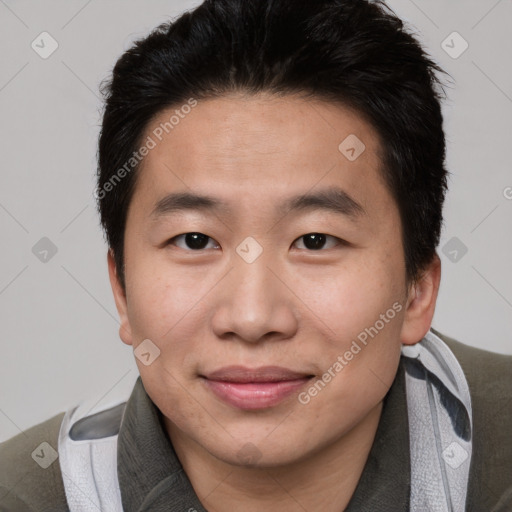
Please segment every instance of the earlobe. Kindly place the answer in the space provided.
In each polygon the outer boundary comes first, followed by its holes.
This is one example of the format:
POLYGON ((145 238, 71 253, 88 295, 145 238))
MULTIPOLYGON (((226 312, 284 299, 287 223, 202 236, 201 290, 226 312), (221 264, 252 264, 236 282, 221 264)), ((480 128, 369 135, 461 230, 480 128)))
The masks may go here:
POLYGON ((441 262, 439 257, 436 253, 432 261, 424 271, 420 278, 414 283, 411 286, 407 303, 404 321, 401 332, 401 344, 412 345, 420 341, 429 330, 433 319, 439 289, 441 273, 441 262))
POLYGON ((120 319, 120 323, 119 334, 121 339, 125 344, 130 345, 133 343, 132 334, 127 312, 127 301, 125 292, 122 287, 117 272, 114 256, 112 249, 109 249, 107 253, 107 258, 109 277, 117 309, 120 319))

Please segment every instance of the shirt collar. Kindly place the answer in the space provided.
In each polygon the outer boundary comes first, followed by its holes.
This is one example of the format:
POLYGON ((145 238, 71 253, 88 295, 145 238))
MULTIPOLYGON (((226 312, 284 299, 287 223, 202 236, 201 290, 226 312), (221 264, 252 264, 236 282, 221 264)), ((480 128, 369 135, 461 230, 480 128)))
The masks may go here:
POLYGON ((405 385, 405 368, 403 356, 401 357, 396 376, 392 385, 384 399, 382 412, 375 438, 362 474, 355 491, 347 507, 344 512, 358 512, 362 510, 378 511, 383 510, 392 510, 396 512, 408 512, 410 499, 410 466, 409 429, 405 385))
MULTIPOLYGON (((201 504, 178 458, 166 432, 161 413, 148 396, 139 375, 127 404, 119 432, 117 468, 123 506, 125 512, 180 512, 191 509, 200 512, 207 512, 201 504)), ((383 407, 376 435, 360 480, 345 512, 356 512, 362 510, 393 510, 397 512, 407 511, 409 506, 410 468, 409 439, 403 358, 401 358, 395 379, 383 402, 383 407)))
POLYGON ((205 512, 182 466, 166 433, 161 413, 149 397, 139 376, 127 403, 118 438, 118 459, 117 464, 119 482, 124 512, 164 511, 173 512, 195 509, 199 512, 205 512))

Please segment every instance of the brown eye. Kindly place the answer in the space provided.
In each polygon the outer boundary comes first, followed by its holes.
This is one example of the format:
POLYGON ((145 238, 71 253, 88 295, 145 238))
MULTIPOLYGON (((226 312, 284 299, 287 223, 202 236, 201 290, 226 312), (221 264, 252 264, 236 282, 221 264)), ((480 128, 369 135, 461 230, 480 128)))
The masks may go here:
POLYGON ((335 247, 344 242, 339 238, 321 233, 309 233, 298 238, 296 242, 299 241, 303 241, 304 248, 312 251, 316 251, 327 248, 327 249, 335 247), (326 243, 329 239, 335 242, 330 244, 326 243))
POLYGON ((207 248, 208 243, 210 240, 216 243, 216 247, 209 247, 212 248, 218 247, 218 244, 212 239, 208 236, 202 233, 195 232, 191 232, 178 235, 169 240, 168 245, 176 245, 181 248, 186 249, 197 251, 207 248), (185 246, 180 245, 174 242, 181 240, 184 242, 185 246))

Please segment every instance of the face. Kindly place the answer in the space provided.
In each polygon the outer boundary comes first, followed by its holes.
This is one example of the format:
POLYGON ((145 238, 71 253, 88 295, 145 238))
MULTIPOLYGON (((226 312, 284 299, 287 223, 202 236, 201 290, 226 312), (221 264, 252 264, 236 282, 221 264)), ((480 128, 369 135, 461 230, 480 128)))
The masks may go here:
POLYGON ((143 160, 127 219, 124 245, 126 294, 121 291, 111 256, 108 267, 121 320, 120 337, 146 358, 135 358, 147 393, 166 418, 168 432, 178 431, 210 454, 227 463, 241 465, 251 459, 255 465, 274 466, 295 462, 340 439, 380 404, 395 376, 402 343, 418 342, 429 328, 434 305, 407 286, 399 212, 381 176, 380 141, 375 131, 356 113, 338 105, 292 97, 232 96, 200 101, 160 139, 154 135, 175 109, 163 112, 153 120, 145 133, 157 143, 143 160), (177 197, 170 194, 206 195, 211 201, 177 197))

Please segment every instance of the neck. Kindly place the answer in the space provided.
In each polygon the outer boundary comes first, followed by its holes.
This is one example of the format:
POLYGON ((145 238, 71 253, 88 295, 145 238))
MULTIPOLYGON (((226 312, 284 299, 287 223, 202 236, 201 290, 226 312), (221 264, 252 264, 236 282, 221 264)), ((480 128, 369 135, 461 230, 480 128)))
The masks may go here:
POLYGON ((325 512, 340 512, 347 506, 357 486, 374 440, 382 410, 381 401, 362 421, 336 441, 320 448, 314 453, 294 463, 276 467, 246 468, 226 463, 208 452, 165 418, 165 424, 177 455, 195 491, 205 508, 211 512, 223 512, 227 510, 241 510, 252 512, 276 508, 284 512, 304 512, 304 510, 321 510, 325 512))

